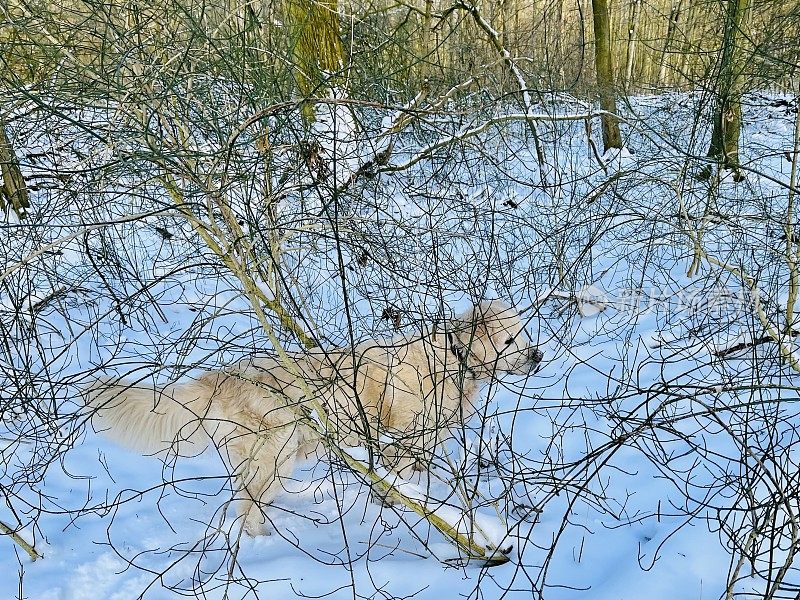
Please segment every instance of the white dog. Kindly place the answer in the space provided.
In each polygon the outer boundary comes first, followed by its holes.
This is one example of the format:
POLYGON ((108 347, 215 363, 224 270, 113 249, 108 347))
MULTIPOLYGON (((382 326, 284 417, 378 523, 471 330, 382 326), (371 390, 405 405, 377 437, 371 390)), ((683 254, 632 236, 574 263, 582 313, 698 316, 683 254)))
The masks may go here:
POLYGON ((281 478, 291 477, 296 458, 313 454, 320 442, 320 433, 308 421, 316 416, 312 404, 326 412, 323 420, 327 439, 344 446, 367 446, 380 455, 382 463, 402 476, 426 467, 450 427, 461 423, 472 413, 481 385, 497 373, 527 374, 536 371, 543 354, 529 342, 517 312, 500 301, 487 301, 444 324, 444 329, 411 338, 405 337, 385 342, 369 341, 350 348, 293 353, 281 360, 276 357, 249 359, 222 371, 204 373, 194 380, 157 389, 134 384, 98 382, 85 393, 95 429, 115 441, 146 454, 170 450, 183 455, 201 452, 211 440, 219 449, 238 479, 238 512, 249 535, 269 533, 263 509, 282 488, 281 478))

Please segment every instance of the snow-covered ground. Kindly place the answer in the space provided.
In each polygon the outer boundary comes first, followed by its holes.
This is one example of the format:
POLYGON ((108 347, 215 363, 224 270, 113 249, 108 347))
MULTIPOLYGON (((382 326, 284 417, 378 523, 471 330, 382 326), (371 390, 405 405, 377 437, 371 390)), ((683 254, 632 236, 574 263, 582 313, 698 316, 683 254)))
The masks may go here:
MULTIPOLYGON (((742 152, 746 180, 715 183, 699 176, 710 126, 695 115, 703 98, 686 93, 631 99, 625 129, 630 150, 596 160, 581 121, 542 126, 548 181, 543 186, 528 131, 520 124, 489 130, 466 147, 454 146, 398 174, 381 173, 341 200, 349 215, 331 229, 308 220, 284 240, 296 287, 308 292, 301 310, 313 316, 320 339, 347 344, 349 322, 355 339, 392 334, 395 309, 404 328, 413 331, 424 314, 445 316, 481 296, 501 297, 525 307, 540 298, 541 308, 529 313, 528 331, 546 353, 537 375, 494 382, 484 391, 486 406, 450 444, 431 474, 414 483, 455 511, 454 489, 477 489, 475 502, 486 536, 513 543, 510 563, 490 568, 463 560, 441 534, 410 512, 376 503, 363 481, 328 461, 303 463, 291 487, 272 507, 275 534, 254 539, 241 535, 231 502, 231 481, 215 452, 175 461, 139 456, 102 439, 79 416, 79 387, 101 374, 167 381, 228 363, 269 344, 238 288, 239 283, 201 246, 184 219, 139 200, 155 182, 132 170, 123 172, 124 186, 109 181, 110 169, 87 176, 80 166, 113 163, 122 142, 92 143, 78 131, 25 132, 24 167, 43 182, 31 199, 43 212, 35 232, 8 227, 0 267, 0 334, 10 342, 1 354, 3 427, 0 431, 0 522, 26 526, 21 532, 45 557, 33 563, 9 538, 0 536, 0 597, 45 600, 160 598, 548 598, 720 598, 735 571, 734 593, 759 596, 775 581, 791 538, 775 532, 794 523, 800 413, 795 407, 797 377, 779 360, 775 344, 747 345, 765 330, 755 314, 752 290, 735 269, 752 274, 768 317, 779 321, 788 293, 786 264, 781 261, 797 102, 762 93, 747 97, 742 152), (64 156, 80 156, 73 175, 74 203, 47 209, 47 169, 64 156), (698 235, 707 254, 733 267, 727 271, 702 256, 698 273, 688 277, 698 235), (96 211, 101 197, 106 224, 82 219, 85 205, 96 211), (132 270, 104 271, 109 251, 132 270), (108 221, 145 211, 151 216, 109 226, 108 221), (12 269, 24 256, 55 241, 22 268, 12 269), (742 545, 758 557, 737 569, 742 545), (747 347, 724 360, 716 354, 739 343, 747 347), (348 312, 340 289, 346 280, 348 312)), ((400 164, 447 124, 434 123, 423 142, 409 135, 398 140, 392 160, 400 164)), ((793 589, 799 578, 788 568, 781 589, 793 589)), ((291 224, 291 212, 276 216, 291 224)))

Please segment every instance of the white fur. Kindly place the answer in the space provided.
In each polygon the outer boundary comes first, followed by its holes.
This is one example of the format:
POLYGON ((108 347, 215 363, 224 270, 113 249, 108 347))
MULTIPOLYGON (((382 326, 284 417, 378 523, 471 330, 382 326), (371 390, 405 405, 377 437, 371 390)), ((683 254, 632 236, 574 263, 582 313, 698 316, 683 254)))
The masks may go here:
POLYGON ((157 390, 140 384, 98 382, 85 392, 95 429, 109 438, 142 453, 174 452, 183 455, 198 454, 213 440, 238 478, 238 512, 244 520, 245 531, 252 535, 268 533, 263 509, 282 488, 282 479, 291 476, 296 458, 314 454, 320 437, 308 424, 309 392, 325 409, 331 435, 336 442, 348 446, 372 446, 386 466, 404 476, 427 465, 450 427, 461 423, 472 413, 480 385, 498 372, 524 374, 534 371, 542 357, 525 335, 517 312, 499 301, 481 303, 446 325, 448 330, 385 342, 368 341, 355 347, 291 354, 292 365, 283 364, 274 357, 248 359, 223 371, 207 372, 196 379, 157 390))

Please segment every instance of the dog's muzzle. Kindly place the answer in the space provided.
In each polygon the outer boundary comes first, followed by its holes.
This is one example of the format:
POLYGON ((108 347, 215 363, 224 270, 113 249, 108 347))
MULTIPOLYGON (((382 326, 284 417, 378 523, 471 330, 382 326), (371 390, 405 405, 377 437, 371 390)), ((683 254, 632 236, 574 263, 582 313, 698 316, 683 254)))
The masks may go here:
POLYGON ((544 353, 535 347, 533 347, 519 352, 518 358, 514 361, 514 367, 509 371, 519 375, 532 374, 538 372, 544 353))

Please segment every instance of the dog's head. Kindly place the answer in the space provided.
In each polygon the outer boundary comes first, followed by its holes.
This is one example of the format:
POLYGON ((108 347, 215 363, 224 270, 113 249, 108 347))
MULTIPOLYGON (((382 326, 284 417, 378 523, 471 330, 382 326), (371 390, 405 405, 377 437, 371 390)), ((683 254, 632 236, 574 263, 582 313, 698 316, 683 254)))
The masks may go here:
POLYGON ((513 308, 501 301, 493 300, 483 302, 455 319, 452 324, 452 340, 453 350, 459 357, 465 366, 480 376, 490 376, 497 372, 523 375, 536 372, 544 354, 533 344, 524 329, 519 313, 513 308))

